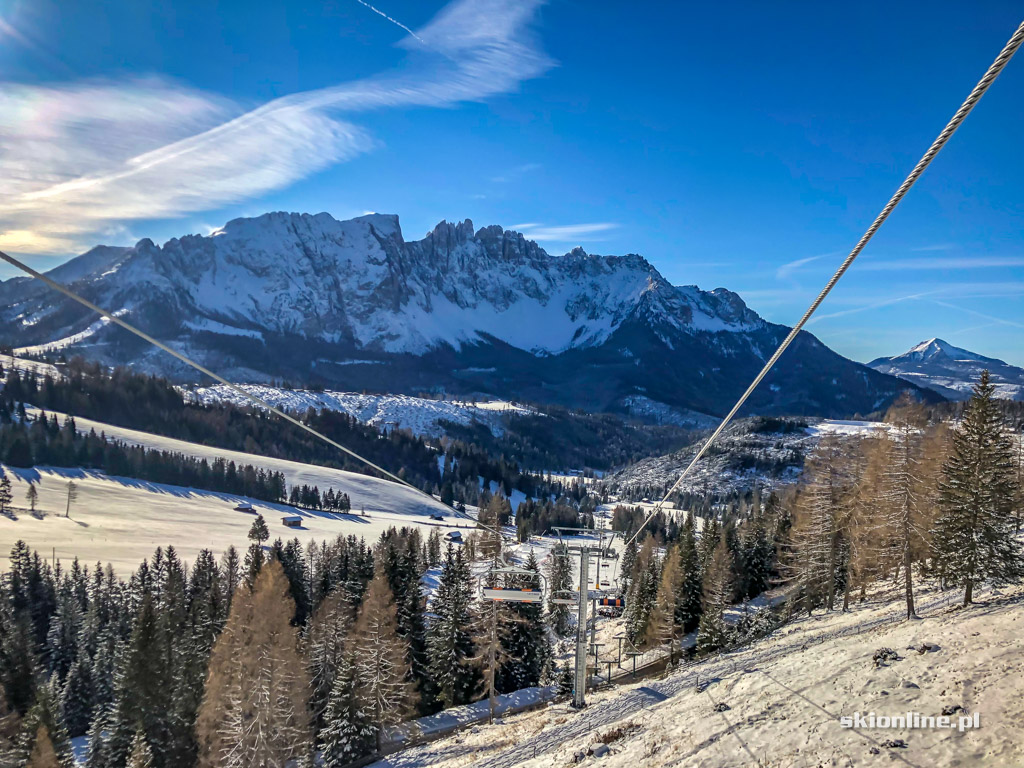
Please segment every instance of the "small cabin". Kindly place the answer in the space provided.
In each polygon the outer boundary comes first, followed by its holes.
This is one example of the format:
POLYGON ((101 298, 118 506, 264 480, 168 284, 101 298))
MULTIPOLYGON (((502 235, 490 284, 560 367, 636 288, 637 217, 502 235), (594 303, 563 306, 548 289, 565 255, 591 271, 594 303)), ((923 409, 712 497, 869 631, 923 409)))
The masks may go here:
POLYGON ((286 526, 286 527, 297 528, 302 526, 302 520, 301 516, 296 515, 294 516, 286 516, 282 518, 282 524, 286 526))
POLYGON ((451 531, 446 534, 447 540, 453 542, 458 543, 462 543, 462 536, 461 532, 457 531, 451 531))
POLYGON ((254 509, 251 503, 247 501, 241 501, 234 507, 234 511, 254 513, 254 509))
POLYGON ((431 513, 429 517, 434 521, 444 521, 445 519, 444 515, 440 513, 431 513))

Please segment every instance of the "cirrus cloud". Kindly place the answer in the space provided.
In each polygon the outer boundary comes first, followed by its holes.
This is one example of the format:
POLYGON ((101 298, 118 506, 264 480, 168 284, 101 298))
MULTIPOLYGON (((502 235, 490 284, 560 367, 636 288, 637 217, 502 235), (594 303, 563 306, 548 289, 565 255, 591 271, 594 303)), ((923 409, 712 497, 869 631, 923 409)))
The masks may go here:
POLYGON ((401 44, 407 60, 395 71, 326 88, 289 95, 252 108, 223 97, 159 78, 79 82, 42 86, 0 82, 0 173, 6 182, 0 194, 0 235, 23 252, 70 253, 87 245, 90 236, 132 220, 171 217, 217 208, 281 188, 374 148, 378 142, 353 120, 362 111, 415 107, 446 107, 515 90, 522 81, 542 74, 554 63, 538 48, 530 28, 538 0, 457 0, 401 44))

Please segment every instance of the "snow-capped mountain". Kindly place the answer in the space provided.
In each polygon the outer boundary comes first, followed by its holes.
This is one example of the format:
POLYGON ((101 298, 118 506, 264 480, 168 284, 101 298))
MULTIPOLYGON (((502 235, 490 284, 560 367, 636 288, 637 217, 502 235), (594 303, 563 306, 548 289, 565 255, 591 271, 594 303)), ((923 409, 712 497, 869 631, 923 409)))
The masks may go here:
MULTIPOLYGON (((236 378, 255 382, 281 378, 348 389, 411 393, 441 389, 623 412, 638 398, 700 413, 720 414, 753 376, 788 329, 764 321, 733 292, 673 286, 642 256, 594 256, 579 249, 554 257, 520 234, 494 225, 475 230, 471 221, 440 223, 420 241, 405 241, 396 215, 373 214, 342 222, 326 214, 271 213, 255 218, 234 220, 208 236, 189 235, 158 246, 146 238, 130 249, 99 247, 53 271, 97 304, 124 314, 144 329, 236 378)), ((32 351, 56 349, 190 379, 193 372, 40 285, 17 279, 0 283, 0 343, 32 351)), ((837 416, 876 410, 909 386, 838 356, 804 333, 752 403, 756 410, 837 416)))
POLYGON ((950 399, 959 400, 968 398, 982 371, 987 369, 996 388, 996 396, 1006 399, 1024 400, 1024 369, 1009 364, 1001 360, 987 357, 956 347, 938 338, 922 342, 901 355, 890 357, 882 357, 870 362, 868 366, 878 371, 899 377, 935 391, 950 399))

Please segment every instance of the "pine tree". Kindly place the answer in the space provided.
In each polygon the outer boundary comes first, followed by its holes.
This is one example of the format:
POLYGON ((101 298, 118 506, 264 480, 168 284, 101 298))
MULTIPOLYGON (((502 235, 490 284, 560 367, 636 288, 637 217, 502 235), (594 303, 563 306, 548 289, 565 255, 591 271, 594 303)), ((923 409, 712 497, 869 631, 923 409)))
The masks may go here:
POLYGON ((290 585, 279 562, 271 561, 260 571, 251 590, 240 588, 233 601, 230 615, 212 650, 203 701, 197 718, 196 731, 199 744, 199 764, 201 768, 245 768, 256 765, 274 766, 308 758, 311 745, 307 701, 309 680, 297 647, 297 630, 290 624, 295 608, 289 596, 290 585))
POLYGON ((348 663, 351 667, 351 659, 346 660, 346 642, 354 620, 353 610, 343 589, 335 588, 320 605, 307 628, 306 645, 312 689, 310 699, 310 705, 318 731, 325 727, 325 715, 342 663, 348 663))
POLYGON ((384 729, 398 723, 410 713, 415 701, 415 692, 409 681, 410 670, 408 645, 398 634, 397 611, 386 576, 382 571, 378 571, 371 583, 361 606, 352 639, 353 661, 358 680, 357 694, 361 707, 374 722, 377 751, 381 750, 384 729))
POLYGON ((266 522, 261 513, 254 520, 248 534, 249 539, 261 545, 270 538, 270 534, 266 522))
POLYGON ((36 511, 36 507, 38 503, 38 491, 36 485, 30 482, 26 494, 26 500, 29 505, 30 511, 33 515, 36 511))
POLYGON ((654 538, 648 537, 636 560, 636 573, 626 599, 625 628, 628 639, 635 644, 642 644, 646 637, 648 624, 655 604, 660 578, 660 565, 654 547, 654 538))
POLYGON ((356 669, 350 653, 344 653, 339 657, 324 713, 324 727, 321 732, 322 758, 324 768, 341 768, 372 753, 374 748, 376 729, 371 711, 359 695, 356 669))
POLYGON ((675 622, 683 633, 688 633, 697 628, 702 609, 702 574, 694 528, 695 528, 692 512, 687 517, 682 529, 678 546, 679 575, 678 590, 675 602, 676 615, 675 622))
POLYGON ((962 422, 953 435, 952 453, 944 464, 940 492, 941 516, 936 522, 933 533, 937 567, 948 585, 965 587, 964 606, 972 603, 974 586, 989 580, 998 583, 1019 579, 1024 571, 1024 560, 1020 543, 1014 536, 1013 506, 1018 491, 1012 446, 999 413, 993 401, 994 390, 988 372, 984 371, 965 410, 962 422))
POLYGON ((0 514, 9 514, 13 498, 12 491, 12 485, 10 480, 5 474, 0 476, 0 514))
POLYGON ((556 636, 564 637, 569 633, 570 617, 570 606, 556 604, 551 601, 557 595, 565 598, 565 593, 570 592, 573 584, 572 571, 572 561, 567 547, 562 543, 552 548, 548 561, 547 570, 548 592, 548 622, 556 636))
POLYGON ((702 654, 725 648, 728 636, 724 618, 724 611, 727 606, 732 590, 728 548, 723 537, 714 551, 704 576, 702 613, 698 627, 696 652, 702 654))
POLYGON ((428 630, 427 639, 429 674, 436 688, 437 698, 445 708, 468 703, 476 687, 476 674, 472 662, 475 652, 471 631, 472 623, 472 573, 464 558, 462 548, 448 544, 432 606, 435 617, 428 630))

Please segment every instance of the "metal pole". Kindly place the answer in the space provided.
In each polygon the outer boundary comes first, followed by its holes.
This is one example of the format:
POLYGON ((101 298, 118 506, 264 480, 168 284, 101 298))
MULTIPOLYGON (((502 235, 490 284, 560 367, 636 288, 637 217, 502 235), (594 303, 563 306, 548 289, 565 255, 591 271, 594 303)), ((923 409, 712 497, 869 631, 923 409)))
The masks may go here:
POLYGON ((583 708, 585 704, 586 670, 587 664, 587 626, 587 585, 589 573, 589 550, 585 547, 580 547, 580 580, 576 659, 576 677, 573 704, 574 708, 583 708))

